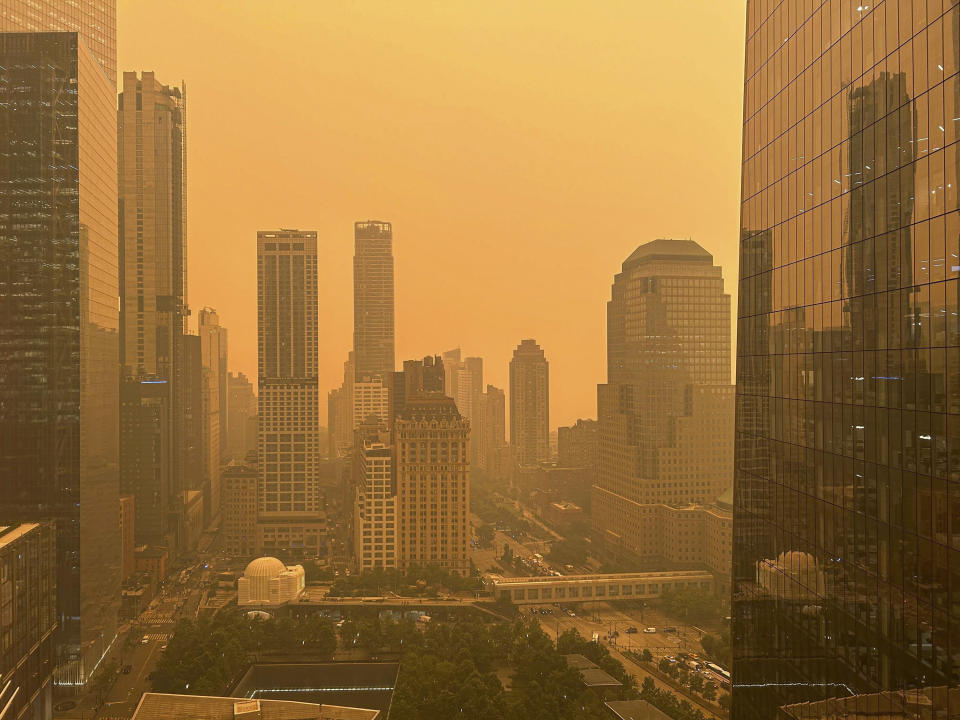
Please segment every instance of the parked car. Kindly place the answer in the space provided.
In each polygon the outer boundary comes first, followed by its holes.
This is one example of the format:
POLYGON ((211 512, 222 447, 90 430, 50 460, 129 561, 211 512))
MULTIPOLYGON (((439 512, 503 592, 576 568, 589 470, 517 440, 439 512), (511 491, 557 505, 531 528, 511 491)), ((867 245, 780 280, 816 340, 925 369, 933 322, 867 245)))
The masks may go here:
POLYGON ((647 627, 642 631, 646 634, 653 634, 657 632, 657 629, 654 627, 647 627))
POLYGON ((663 630, 664 633, 676 633, 678 628, 671 626, 667 627, 666 626, 663 630))
POLYGON ((625 632, 628 634, 634 634, 638 632, 638 628, 632 626, 627 628, 625 632))

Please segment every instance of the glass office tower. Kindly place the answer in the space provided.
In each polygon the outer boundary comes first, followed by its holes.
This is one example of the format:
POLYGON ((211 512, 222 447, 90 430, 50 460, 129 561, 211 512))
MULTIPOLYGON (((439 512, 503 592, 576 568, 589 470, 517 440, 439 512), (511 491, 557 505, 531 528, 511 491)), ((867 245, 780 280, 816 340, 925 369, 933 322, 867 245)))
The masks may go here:
POLYGON ((114 87, 76 33, 0 33, 0 283, 0 524, 53 518, 57 524, 58 669, 55 682, 69 684, 83 683, 115 636, 120 586, 118 443, 119 396, 116 94, 114 87))
POLYGON ((749 0, 747 13, 738 333, 733 612, 733 718, 822 717, 842 706, 845 717, 885 714, 908 717, 922 709, 960 713, 956 689, 960 660, 960 233, 958 210, 960 13, 956 0, 802 1, 749 0))

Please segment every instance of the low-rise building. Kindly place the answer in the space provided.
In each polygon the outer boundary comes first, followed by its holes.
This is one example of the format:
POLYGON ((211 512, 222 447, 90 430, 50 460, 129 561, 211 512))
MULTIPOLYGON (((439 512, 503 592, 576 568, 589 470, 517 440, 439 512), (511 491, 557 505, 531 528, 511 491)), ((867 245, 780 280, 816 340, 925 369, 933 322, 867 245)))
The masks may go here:
POLYGON ((714 578, 708 571, 674 571, 581 575, 521 577, 504 577, 495 574, 485 575, 484 582, 497 600, 509 601, 515 604, 550 604, 556 602, 576 603, 581 602, 610 602, 655 599, 668 592, 683 589, 693 589, 703 591, 713 591, 714 578))
POLYGON ((0 689, 8 686, 14 690, 9 696, 3 696, 0 715, 13 719, 46 720, 52 717, 52 679, 54 668, 54 632, 57 626, 56 589, 56 531, 53 523, 24 523, 0 528, 0 666, 0 689))
POLYGON ((261 557, 248 564, 242 577, 237 580, 238 598, 238 606, 258 605, 280 605, 297 600, 305 587, 305 574, 302 565, 287 566, 275 557, 261 557))

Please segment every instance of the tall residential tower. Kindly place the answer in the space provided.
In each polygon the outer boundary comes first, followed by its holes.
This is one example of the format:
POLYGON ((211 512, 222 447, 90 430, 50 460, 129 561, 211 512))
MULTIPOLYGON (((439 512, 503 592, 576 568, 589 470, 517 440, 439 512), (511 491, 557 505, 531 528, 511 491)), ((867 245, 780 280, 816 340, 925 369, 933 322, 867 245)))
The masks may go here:
POLYGON ((316 231, 281 230, 259 232, 257 240, 258 292, 258 372, 259 376, 258 453, 260 480, 258 491, 258 552, 284 557, 299 555, 313 557, 318 554, 323 531, 318 475, 319 451, 317 244, 316 231))
POLYGON ((514 351, 509 367, 510 397, 510 437, 516 463, 521 467, 537 465, 550 460, 549 435, 549 367, 543 351, 534 339, 525 339, 514 351))
POLYGON ((384 380, 395 370, 395 357, 394 264, 392 252, 392 227, 389 222, 367 221, 355 223, 354 288, 354 330, 355 376, 358 381, 379 376, 384 380))

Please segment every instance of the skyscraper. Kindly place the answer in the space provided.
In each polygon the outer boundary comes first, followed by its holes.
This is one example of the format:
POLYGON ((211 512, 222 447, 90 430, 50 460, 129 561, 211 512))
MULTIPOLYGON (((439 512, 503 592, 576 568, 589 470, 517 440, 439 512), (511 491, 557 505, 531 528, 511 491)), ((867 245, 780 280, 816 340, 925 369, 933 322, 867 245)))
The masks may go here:
POLYGON ((178 509, 178 491, 183 485, 184 449, 193 440, 187 437, 183 339, 186 316, 186 275, 185 88, 169 87, 158 82, 152 72, 125 72, 118 100, 117 129, 119 196, 120 361, 121 369, 120 477, 121 492, 135 496, 135 533, 139 544, 169 545, 176 537, 176 529, 170 526, 170 514, 178 509))
POLYGON ((392 251, 392 228, 389 222, 367 221, 355 223, 354 288, 354 335, 355 375, 357 380, 379 376, 384 379, 395 369, 394 335, 395 331, 394 300, 394 267, 392 251))
POLYGON ((88 53, 95 60, 110 83, 116 86, 117 62, 117 13, 116 0, 3 0, 0 4, 0 32, 76 32, 88 53))
POLYGON ((244 373, 229 373, 227 382, 229 395, 227 405, 228 411, 227 452, 233 461, 242 461, 250 451, 255 451, 257 446, 256 435, 257 397, 252 384, 244 373))
POLYGON ((393 469, 393 449, 386 426, 379 429, 365 428, 358 433, 359 437, 353 456, 353 473, 355 488, 353 529, 354 533, 354 550, 357 568, 360 572, 377 568, 392 569, 397 567, 397 484, 393 469))
POLYGON ((692 240, 658 239, 640 246, 622 264, 622 271, 615 276, 608 308, 608 384, 598 386, 598 422, 599 452, 597 478, 593 493, 593 528, 604 550, 646 562, 661 561, 661 544, 645 543, 644 517, 650 504, 711 504, 732 484, 734 389, 730 382, 730 296, 724 292, 722 272, 705 249, 692 240))
POLYGON ((505 394, 503 390, 488 384, 485 392, 481 395, 480 408, 481 421, 479 433, 474 432, 474 442, 479 441, 482 445, 479 454, 479 467, 490 475, 499 474, 502 464, 500 460, 503 450, 506 445, 506 413, 505 394))
POLYGON ((317 245, 316 231, 280 230, 259 232, 257 244, 258 290, 258 366, 259 380, 258 451, 261 483, 258 495, 258 551, 268 554, 318 556, 323 530, 318 477, 319 451, 317 245))
POLYGON ((115 637, 120 583, 118 440, 119 393, 116 121, 115 88, 76 32, 0 34, 0 98, 0 398, 0 523, 52 518, 57 522, 58 684, 82 683, 115 637))
POLYGON ((204 521, 207 526, 216 516, 220 508, 220 470, 223 458, 226 432, 226 421, 227 329, 221 326, 216 310, 206 307, 200 311, 198 319, 198 331, 201 343, 202 381, 201 424, 203 443, 203 469, 204 521))
POLYGON ((521 467, 533 466, 550 460, 549 435, 549 367, 543 351, 534 339, 525 339, 514 351, 509 370, 510 386, 510 437, 516 463, 521 467))
POLYGON ((932 717, 957 713, 960 537, 960 422, 960 334, 958 330, 960 111, 960 7, 955 3, 884 2, 865 4, 748 3, 744 98, 732 604, 733 718, 895 716, 909 704, 932 717))
POLYGON ((460 415, 453 400, 439 393, 434 392, 408 397, 395 423, 395 453, 399 523, 398 567, 404 569, 416 566, 435 565, 465 576, 469 571, 469 555, 470 526, 468 519, 470 483, 469 452, 469 426, 460 415))

